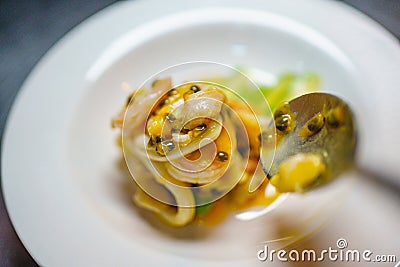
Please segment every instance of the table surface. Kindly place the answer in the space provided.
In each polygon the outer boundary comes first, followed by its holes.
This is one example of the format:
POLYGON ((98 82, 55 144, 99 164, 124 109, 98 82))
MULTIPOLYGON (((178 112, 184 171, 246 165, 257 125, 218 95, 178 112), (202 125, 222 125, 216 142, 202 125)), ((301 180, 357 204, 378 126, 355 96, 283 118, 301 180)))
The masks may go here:
MULTIPOLYGON (((83 1, 73 0, 66 1, 62 0, 57 1, 29 0, 24 1, 0 0, 0 139, 2 140, 3 132, 8 113, 21 85, 35 65, 51 46, 82 21, 93 14, 117 1, 114 0, 87 0, 83 1)), ((2 190, 0 190, 0 266, 38 266, 18 239, 7 214, 2 195, 2 190)), ((348 4, 365 13, 381 24, 400 40, 400 0, 343 0, 348 4)))

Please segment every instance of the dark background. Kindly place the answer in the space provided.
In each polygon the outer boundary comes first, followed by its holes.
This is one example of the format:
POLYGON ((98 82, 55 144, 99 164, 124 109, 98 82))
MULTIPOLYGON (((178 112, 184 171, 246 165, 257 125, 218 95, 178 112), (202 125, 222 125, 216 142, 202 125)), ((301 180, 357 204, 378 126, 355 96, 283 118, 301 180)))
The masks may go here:
MULTIPOLYGON (((40 59, 51 47, 58 40, 75 26, 91 15, 115 2, 111 0, 52 0, 33 0, 29 1, 7 0, 0 0, 0 135, 1 141, 8 112, 22 84, 35 65, 40 59)), ((2 192, 0 189, 0 266, 37 266, 18 239, 7 215, 2 196, 2 192)), ((380 23, 400 39, 400 0, 344 0, 344 2, 362 11, 380 23)), ((335 23, 334 16, 332 16, 332 23, 335 23)))

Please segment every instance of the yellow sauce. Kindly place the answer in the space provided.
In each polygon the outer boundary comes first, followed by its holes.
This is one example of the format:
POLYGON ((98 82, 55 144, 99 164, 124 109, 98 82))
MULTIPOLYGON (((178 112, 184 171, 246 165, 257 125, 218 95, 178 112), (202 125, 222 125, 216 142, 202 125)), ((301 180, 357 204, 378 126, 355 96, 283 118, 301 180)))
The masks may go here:
POLYGON ((267 179, 260 187, 256 192, 250 193, 248 191, 248 184, 243 185, 239 185, 232 190, 229 194, 221 199, 214 202, 210 208, 205 214, 201 216, 197 216, 194 222, 198 224, 208 226, 212 226, 216 225, 220 223, 230 214, 234 212, 238 212, 246 210, 253 207, 258 207, 267 206, 277 199, 280 193, 276 193, 272 195, 266 195, 265 192, 266 186, 269 184, 267 179))
POLYGON ((280 164, 278 169, 278 173, 271 178, 270 182, 281 192, 302 192, 314 182, 325 172, 326 168, 325 164, 324 164, 320 155, 311 153, 301 153, 290 157, 284 161, 280 164))

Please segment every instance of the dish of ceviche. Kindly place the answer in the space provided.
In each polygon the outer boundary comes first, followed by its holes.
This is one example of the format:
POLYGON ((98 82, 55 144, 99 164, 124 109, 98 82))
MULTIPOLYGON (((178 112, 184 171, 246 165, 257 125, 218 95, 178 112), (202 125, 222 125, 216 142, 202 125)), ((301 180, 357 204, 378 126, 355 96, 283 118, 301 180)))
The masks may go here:
MULTIPOLYGON (((331 245, 322 241, 338 240, 338 233, 355 245, 362 244, 388 251, 397 245, 385 235, 366 235, 366 231, 377 226, 398 234, 396 202, 371 187, 358 173, 349 169, 338 175, 329 155, 336 142, 328 142, 327 154, 311 145, 305 153, 287 154, 288 140, 319 142, 317 136, 329 136, 349 127, 348 107, 354 112, 357 147, 357 166, 374 168, 383 172, 398 173, 397 148, 396 114, 399 77, 400 50, 396 41, 378 25, 351 9, 333 1, 286 0, 278 1, 171 1, 148 0, 117 3, 93 16, 66 35, 42 59, 23 85, 10 113, 2 142, 2 188, 7 209, 18 236, 37 263, 44 266, 187 266, 251 266, 260 264, 256 253, 266 245, 272 250, 286 247, 310 236, 320 230, 312 246, 325 248, 331 245), (302 95, 314 95, 322 92, 342 99, 347 105, 322 105, 296 127, 306 108, 301 111, 291 101, 302 95), (333 28, 328 13, 340 17, 333 28), (373 57, 366 57, 366 51, 373 51, 373 57), (389 212, 394 220, 384 220, 389 212), (358 219, 356 210, 366 216, 358 219), (352 227, 361 222, 364 227, 352 227), (383 204, 385 209, 374 208, 383 204)), ((355 142, 349 142, 346 151, 354 150, 355 142)), ((342 157, 341 162, 351 162, 350 158, 342 157)))
MULTIPOLYGON (((320 83, 318 76, 312 73, 300 75, 292 73, 282 74, 274 85, 255 84, 247 78, 244 73, 229 67, 207 62, 192 62, 171 68, 189 69, 196 65, 202 65, 206 68, 214 64, 235 73, 228 77, 210 78, 195 82, 188 82, 175 86, 170 78, 152 80, 150 88, 135 90, 128 96, 125 106, 112 122, 112 127, 122 129, 117 138, 123 152, 126 164, 132 176, 136 182, 136 191, 133 196, 133 201, 137 206, 154 213, 164 222, 171 226, 184 226, 191 223, 206 225, 212 225, 220 221, 231 212, 245 210, 255 206, 266 207, 277 199, 280 191, 286 192, 288 185, 283 188, 277 188, 269 182, 269 178, 274 182, 276 178, 266 176, 271 160, 261 162, 262 144, 267 142, 266 130, 272 122, 283 120, 276 117, 280 104, 302 94, 317 91, 320 83), (250 183, 260 182, 255 189, 251 189, 250 183), (273 116, 270 106, 277 110, 273 116)), ((313 160, 308 164, 305 157, 300 163, 302 170, 298 170, 292 186, 301 189, 302 180, 318 179, 324 167, 313 160)), ((266 149, 274 150, 276 141, 272 140, 266 149)), ((289 131, 277 125, 278 132, 289 131)), ((269 138, 275 137, 275 133, 271 132, 269 138)))

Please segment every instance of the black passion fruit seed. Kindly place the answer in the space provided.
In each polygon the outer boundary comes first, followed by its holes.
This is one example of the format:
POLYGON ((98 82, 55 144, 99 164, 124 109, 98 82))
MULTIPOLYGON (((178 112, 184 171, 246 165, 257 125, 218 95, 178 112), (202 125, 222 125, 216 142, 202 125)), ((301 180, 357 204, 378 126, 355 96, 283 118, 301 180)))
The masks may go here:
POLYGON ((178 94, 177 90, 175 89, 171 89, 168 93, 169 96, 172 96, 178 94))
POLYGON ((217 159, 222 162, 224 162, 228 160, 229 158, 228 154, 227 153, 223 151, 219 151, 217 154, 217 159))
POLYGON ((206 124, 202 124, 198 126, 193 129, 192 132, 193 137, 197 137, 206 130, 207 126, 206 124))
POLYGON ((204 131, 207 127, 207 125, 205 124, 200 124, 199 126, 195 127, 195 130, 198 131, 204 131))
POLYGON ((162 142, 163 149, 169 152, 170 151, 172 151, 175 147, 175 145, 173 141, 169 140, 167 141, 162 142))
POLYGON ((173 122, 177 119, 176 118, 173 114, 167 114, 166 117, 167 120, 172 123, 173 122))
POLYGON ((284 114, 276 118, 276 127, 279 131, 284 132, 286 131, 289 125, 291 117, 287 114, 284 114))
POLYGON ((173 150, 175 147, 175 145, 173 141, 169 140, 167 141, 163 141, 159 143, 156 144, 156 151, 159 155, 164 156, 169 152, 173 150))
POLYGON ((345 120, 345 113, 343 105, 338 107, 329 111, 326 117, 328 126, 332 127, 333 128, 337 128, 343 124, 344 124, 345 120))
POLYGON ((313 133, 318 133, 316 132, 320 131, 324 124, 325 119, 322 114, 319 113, 308 122, 307 125, 308 130, 313 133))
POLYGON ((198 86, 194 85, 192 86, 191 86, 190 90, 194 92, 195 93, 199 92, 200 90, 200 88, 198 86))

